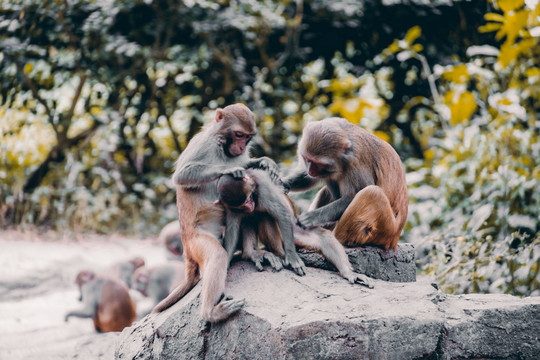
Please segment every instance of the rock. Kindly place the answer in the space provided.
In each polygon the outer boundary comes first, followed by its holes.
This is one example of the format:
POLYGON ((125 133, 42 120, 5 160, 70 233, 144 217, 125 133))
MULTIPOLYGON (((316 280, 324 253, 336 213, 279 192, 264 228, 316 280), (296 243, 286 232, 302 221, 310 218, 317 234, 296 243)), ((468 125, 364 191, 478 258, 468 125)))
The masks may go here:
MULTIPOLYGON (((400 282, 412 282, 416 280, 415 250, 413 245, 406 243, 400 243, 396 249, 387 251, 380 248, 371 246, 352 248, 345 248, 350 260, 355 271, 369 276, 373 278, 387 281, 400 282)), ((299 254, 307 266, 336 271, 335 267, 324 258, 323 256, 316 252, 300 249, 299 254)))
POLYGON ((311 268, 303 278, 287 270, 257 272, 251 264, 239 261, 230 268, 227 281, 227 295, 247 301, 245 308, 223 323, 207 324, 200 318, 199 307, 200 284, 170 309, 160 314, 151 314, 121 333, 115 353, 116 359, 334 359, 364 359, 462 358, 533 359, 540 353, 540 297, 533 297, 522 299, 508 295, 445 295, 425 281, 394 283, 376 280, 374 289, 350 284, 334 272, 311 268))

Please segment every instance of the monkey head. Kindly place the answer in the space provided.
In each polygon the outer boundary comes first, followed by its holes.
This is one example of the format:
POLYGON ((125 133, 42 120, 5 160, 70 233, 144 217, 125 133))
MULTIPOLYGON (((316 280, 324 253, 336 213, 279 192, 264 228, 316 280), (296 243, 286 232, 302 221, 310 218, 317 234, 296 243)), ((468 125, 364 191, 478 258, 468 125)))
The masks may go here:
POLYGON ((144 296, 148 296, 147 293, 147 289, 149 281, 150 273, 148 268, 144 267, 139 267, 134 273, 132 278, 133 288, 138 291, 144 296))
MULTIPOLYGON (((304 162, 306 166, 308 174, 313 177, 320 178, 326 178, 342 171, 342 160, 345 154, 351 151, 351 143, 345 130, 341 127, 339 123, 323 121, 308 123, 303 130, 302 138, 299 143, 298 148, 298 153, 300 160, 304 162)), ((348 122, 344 119, 340 119, 346 122, 348 122)))
POLYGON ((91 281, 96 277, 96 273, 94 271, 88 270, 81 270, 77 275, 75 281, 75 283, 78 287, 80 295, 79 296, 79 301, 82 301, 83 297, 82 290, 82 286, 87 283, 91 281))
POLYGON ((228 208, 248 213, 254 212, 255 207, 255 202, 253 195, 256 185, 254 180, 248 175, 242 179, 236 179, 230 175, 222 175, 218 181, 217 187, 219 195, 219 202, 228 208))
POLYGON ((225 154, 230 157, 236 157, 244 154, 252 137, 256 134, 256 130, 254 116, 247 106, 240 104, 235 104, 227 106, 223 109, 217 109, 215 119, 216 123, 221 125, 220 129, 218 133, 220 141, 223 146, 225 154))
POLYGON ((135 257, 128 261, 133 265, 134 269, 134 270, 145 265, 145 260, 141 257, 135 257))

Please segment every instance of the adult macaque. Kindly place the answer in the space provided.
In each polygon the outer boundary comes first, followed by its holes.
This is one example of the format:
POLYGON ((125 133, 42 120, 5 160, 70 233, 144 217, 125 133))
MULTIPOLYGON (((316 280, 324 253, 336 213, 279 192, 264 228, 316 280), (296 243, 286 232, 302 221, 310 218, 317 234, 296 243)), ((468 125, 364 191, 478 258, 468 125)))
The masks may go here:
POLYGON ((119 279, 125 283, 131 289, 131 282, 133 274, 137 268, 144 266, 145 262, 143 258, 139 257, 134 257, 134 258, 114 264, 104 271, 109 276, 113 276, 119 279))
POLYGON ((172 261, 165 264, 149 268, 150 267, 142 267, 137 269, 133 276, 133 289, 137 290, 143 295, 152 299, 154 306, 162 300, 176 287, 184 281, 185 271, 184 263, 180 261, 172 261))
POLYGON ((127 286, 122 282, 114 278, 109 278, 98 275, 92 271, 84 270, 77 275, 75 282, 78 285, 83 303, 82 309, 72 311, 66 314, 65 321, 67 322, 70 317, 92 318, 96 332, 106 332, 121 331, 126 327, 131 326, 136 317, 136 312, 135 305, 130 296, 127 286))
POLYGON ((211 322, 218 322, 224 320, 244 306, 244 300, 224 299, 225 281, 228 265, 228 255, 222 244, 222 239, 216 237, 213 233, 197 227, 196 216, 200 209, 218 199, 216 180, 224 174, 230 174, 236 178, 244 178, 246 168, 252 167, 266 169, 275 178, 280 174, 274 162, 267 158, 250 159, 247 152, 249 142, 256 133, 254 117, 251 111, 243 104, 235 104, 216 111, 215 120, 194 137, 180 156, 177 162, 173 180, 177 187, 177 203, 180 226, 180 233, 183 245, 186 274, 184 282, 154 308, 153 313, 163 311, 175 303, 197 284, 202 273, 201 308, 201 315, 204 320, 211 322))
POLYGON ((399 237, 407 217, 408 199, 404 168, 397 153, 390 145, 376 136, 342 118, 331 118, 316 122, 310 123, 304 128, 302 138, 298 146, 299 161, 305 165, 288 177, 283 180, 284 187, 293 190, 304 190, 313 187, 322 180, 325 184, 315 198, 308 211, 302 214, 298 219, 301 226, 307 228, 335 223, 334 234, 341 243, 348 246, 371 244, 390 249, 396 248, 399 237))
MULTIPOLYGON (((295 210, 292 201, 283 193, 283 189, 272 181, 265 172, 257 170, 247 170, 245 179, 239 180, 225 175, 218 181, 218 190, 220 194, 220 202, 232 212, 236 211, 238 216, 242 218, 243 257, 254 262, 258 269, 262 270, 262 259, 267 259, 274 268, 280 270, 273 262, 273 258, 263 250, 256 250, 257 235, 264 245, 279 255, 283 256, 282 244, 285 240, 284 229, 289 232, 289 227, 282 226, 282 222, 289 221, 291 226, 295 223, 294 218, 295 210)), ((294 243, 299 246, 319 251, 324 257, 334 265, 342 276, 352 283, 356 282, 372 288, 374 283, 369 277, 354 272, 344 248, 333 235, 331 231, 319 227, 307 230, 295 226, 294 231, 294 243)), ((228 218, 234 215, 230 214, 228 218)))
POLYGON ((158 237, 158 242, 164 245, 167 250, 167 254, 170 258, 179 260, 182 259, 183 250, 183 246, 181 241, 180 230, 180 225, 177 219, 169 223, 162 228, 158 237))

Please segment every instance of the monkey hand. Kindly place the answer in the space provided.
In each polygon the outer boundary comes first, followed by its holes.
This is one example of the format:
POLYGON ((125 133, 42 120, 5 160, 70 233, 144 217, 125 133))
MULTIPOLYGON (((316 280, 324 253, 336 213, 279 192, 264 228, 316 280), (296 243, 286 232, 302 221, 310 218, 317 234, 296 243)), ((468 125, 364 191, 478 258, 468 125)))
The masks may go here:
POLYGON ((234 168, 230 168, 224 171, 222 175, 231 175, 234 179, 238 180, 242 179, 246 176, 246 172, 244 168, 240 167, 232 167, 234 168))
POLYGON ((285 266, 290 265, 295 272, 300 276, 304 276, 306 273, 306 269, 304 264, 296 252, 292 253, 294 254, 287 255, 286 253, 284 262, 285 266))
POLYGON ((297 224, 301 227, 305 229, 307 228, 311 228, 317 226, 321 225, 320 224, 315 213, 308 211, 298 216, 297 220, 297 224))
POLYGON ((263 157, 260 161, 259 165, 261 169, 267 171, 271 179, 275 182, 279 179, 280 175, 280 173, 278 165, 271 159, 267 157, 263 157))

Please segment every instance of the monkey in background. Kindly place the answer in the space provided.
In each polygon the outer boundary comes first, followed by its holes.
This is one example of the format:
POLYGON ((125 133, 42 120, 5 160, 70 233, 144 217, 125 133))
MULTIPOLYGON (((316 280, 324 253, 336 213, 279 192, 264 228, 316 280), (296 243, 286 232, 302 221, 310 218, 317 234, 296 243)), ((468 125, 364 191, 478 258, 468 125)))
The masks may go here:
MULTIPOLYGON (((152 267, 148 267, 144 266, 137 269, 133 275, 132 286, 134 290, 139 291, 143 296, 148 297, 152 300, 152 308, 169 295, 170 292, 184 281, 185 271, 185 267, 183 261, 169 261, 171 262, 152 267)), ((151 308, 144 311, 139 311, 139 317, 143 316, 150 312, 151 308)))
POLYGON ((159 234, 158 239, 158 243, 164 245, 167 251, 167 257, 171 259, 179 260, 183 260, 182 253, 183 255, 183 246, 181 241, 180 230, 180 225, 177 219, 169 223, 163 227, 159 234))
POLYGON ((174 290, 153 309, 154 313, 163 311, 175 303, 196 285, 202 276, 201 305, 201 315, 204 320, 211 322, 218 322, 224 320, 244 306, 244 300, 224 299, 225 282, 228 265, 228 255, 223 246, 223 238, 217 238, 215 234, 198 227, 196 221, 197 213, 205 206, 213 203, 218 197, 216 185, 217 179, 226 173, 240 179, 245 176, 245 168, 260 168, 266 170, 276 179, 280 172, 274 162, 267 158, 250 159, 246 151, 252 138, 256 133, 254 115, 244 104, 234 104, 221 109, 217 109, 214 121, 191 139, 177 161, 173 180, 177 189, 177 204, 180 227, 180 235, 182 240, 186 273, 184 282, 174 290))
POLYGON ((65 316, 66 323, 70 317, 93 318, 94 327, 97 332, 110 332, 121 331, 126 327, 131 326, 136 317, 136 310, 135 305, 130 296, 126 284, 114 278, 109 278, 99 275, 92 271, 88 270, 83 270, 78 273, 75 282, 79 289, 81 295, 80 300, 84 303, 81 309, 68 312, 65 316))
MULTIPOLYGON (((270 179, 266 172, 258 170, 246 170, 246 178, 239 180, 227 175, 222 176, 218 182, 219 202, 230 211, 226 219, 236 216, 241 219, 242 225, 243 258, 253 261, 258 269, 262 270, 262 263, 264 259, 268 260, 274 269, 279 269, 265 250, 256 250, 257 237, 267 248, 283 257, 283 249, 282 245, 285 240, 284 229, 288 232, 288 228, 281 225, 282 221, 288 221, 292 227, 295 223, 295 208, 291 199, 283 193, 283 189, 270 179)), ((352 283, 358 283, 373 289, 373 281, 365 275, 354 272, 344 248, 333 235, 331 231, 318 227, 307 230, 296 226, 294 230, 294 243, 299 246, 315 250, 319 252, 336 267, 340 275, 352 283)))
POLYGON ((305 228, 324 225, 331 223, 336 237, 342 244, 349 246, 372 244, 388 249, 395 249, 407 217, 408 207, 408 196, 404 168, 396 151, 386 142, 365 130, 341 118, 329 118, 324 120, 307 124, 304 129, 302 137, 298 145, 299 168, 283 180, 284 187, 294 191, 310 189, 322 181, 326 184, 320 189, 307 212, 300 215, 298 219, 300 225, 305 228))
POLYGON ((145 265, 145 261, 142 257, 138 257, 138 256, 131 259, 119 262, 110 266, 110 267, 105 270, 105 273, 109 276, 113 276, 124 282, 131 289, 132 281, 132 276, 136 269, 145 265))

